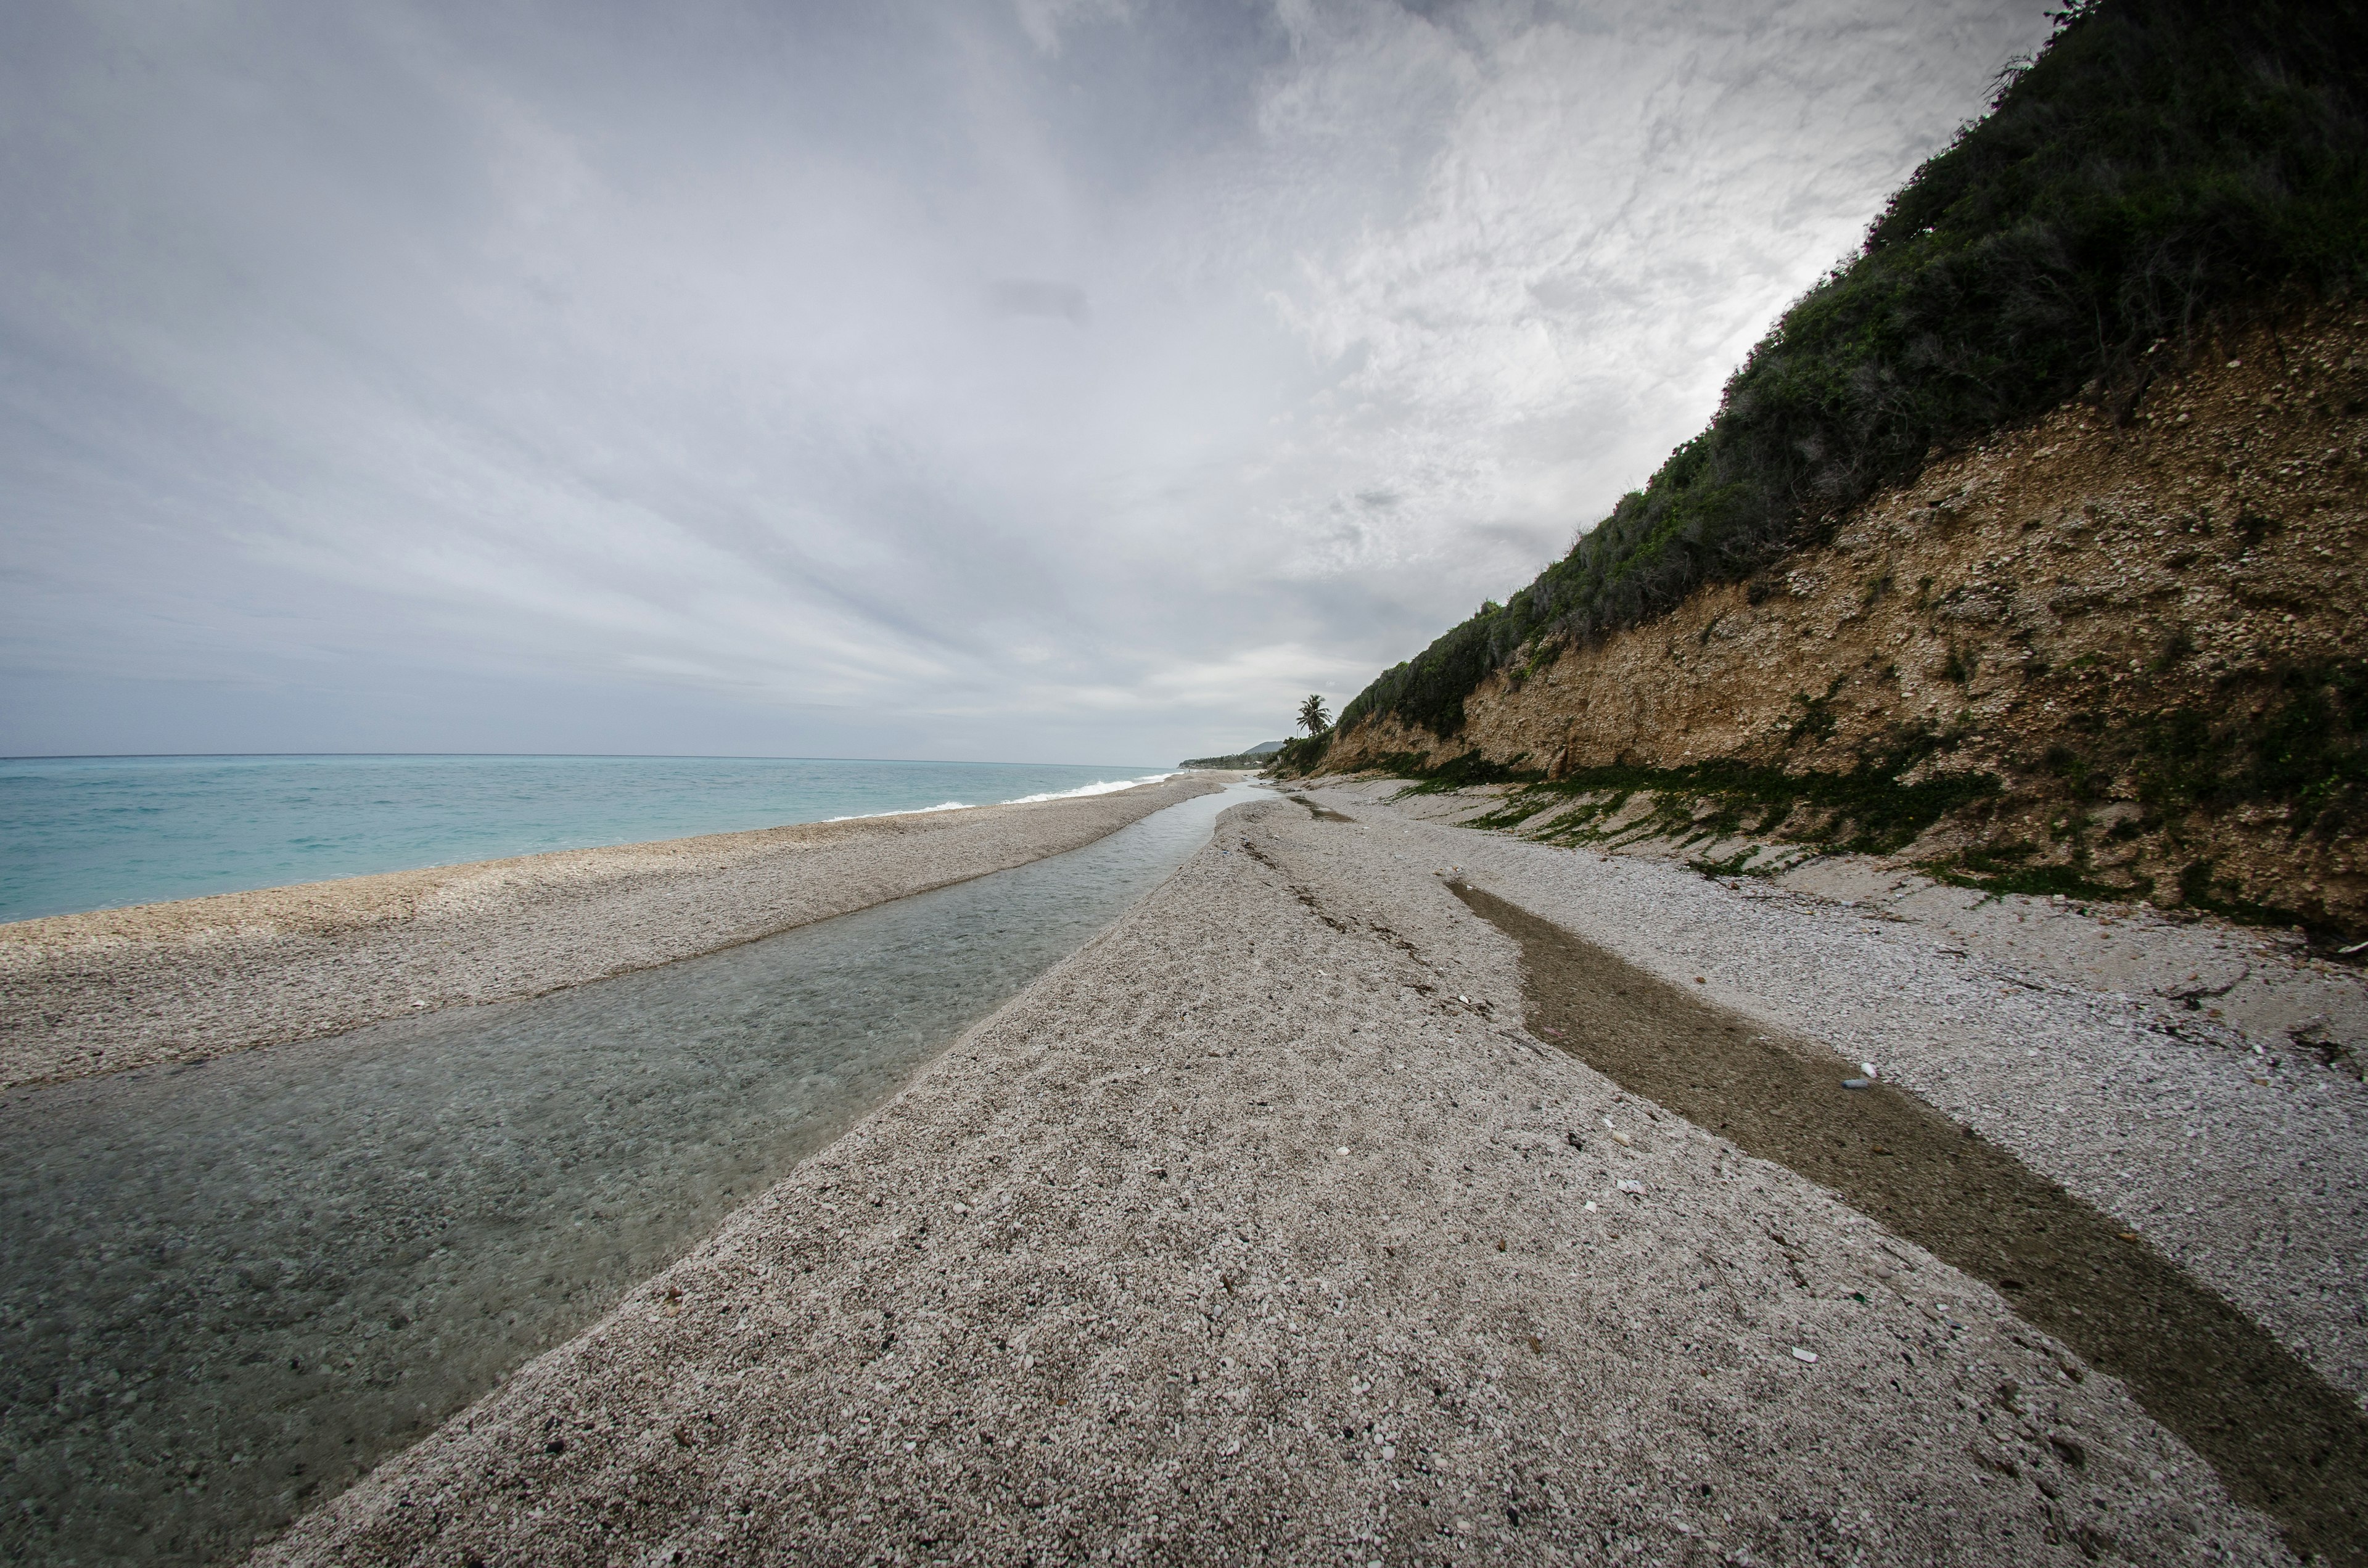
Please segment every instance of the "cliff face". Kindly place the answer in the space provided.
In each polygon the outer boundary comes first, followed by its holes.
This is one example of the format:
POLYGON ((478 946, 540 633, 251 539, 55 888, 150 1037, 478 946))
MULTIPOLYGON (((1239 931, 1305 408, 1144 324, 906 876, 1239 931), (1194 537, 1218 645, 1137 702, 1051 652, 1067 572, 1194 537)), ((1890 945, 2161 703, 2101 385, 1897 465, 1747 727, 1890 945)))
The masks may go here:
MULTIPOLYGON (((1605 789, 1655 789, 1651 770, 1693 769, 1665 788, 1715 794, 1699 766, 1957 787, 1902 854, 2001 885, 2090 887, 2358 932, 2368 919, 2359 835, 2368 818, 2360 743, 2368 733, 2368 656, 2362 608, 2368 523, 2368 311, 2333 308, 2241 335, 2152 381, 2126 426, 2078 404, 1927 471, 1853 512, 1824 547, 1794 553, 1761 580, 1700 590, 1662 619, 1586 646, 1552 648, 1488 679, 1466 702, 1466 727, 1448 738, 1383 717, 1337 737, 1325 769, 1438 767, 1457 758, 1584 789, 1601 769, 1605 789)), ((1761 831, 1833 839, 1847 807, 1794 812, 1761 831)))

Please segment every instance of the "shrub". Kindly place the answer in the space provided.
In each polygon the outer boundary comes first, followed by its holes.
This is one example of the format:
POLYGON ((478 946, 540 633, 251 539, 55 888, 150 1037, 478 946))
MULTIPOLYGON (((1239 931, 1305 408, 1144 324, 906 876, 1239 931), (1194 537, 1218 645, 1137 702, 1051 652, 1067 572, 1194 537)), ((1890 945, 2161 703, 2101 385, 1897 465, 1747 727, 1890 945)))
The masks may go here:
POLYGON ((2006 73, 1987 115, 1920 168, 1874 222, 1860 250, 1794 304, 1730 380, 1714 420, 1507 605, 1489 606, 1372 683, 1340 712, 1341 728, 1388 712, 1447 738, 1463 728, 1464 699, 1489 673, 1545 641, 1588 641, 1662 614, 1705 583, 1752 579, 1785 552, 1819 541, 1842 514, 1884 485, 1909 480, 1934 453, 1960 449, 2089 391, 2107 414, 2124 419, 2155 376, 2198 342, 2216 314, 2261 303, 2286 289, 2340 297, 2368 279, 2367 9, 2355 0, 2089 0, 2071 6, 2036 61, 2006 73))

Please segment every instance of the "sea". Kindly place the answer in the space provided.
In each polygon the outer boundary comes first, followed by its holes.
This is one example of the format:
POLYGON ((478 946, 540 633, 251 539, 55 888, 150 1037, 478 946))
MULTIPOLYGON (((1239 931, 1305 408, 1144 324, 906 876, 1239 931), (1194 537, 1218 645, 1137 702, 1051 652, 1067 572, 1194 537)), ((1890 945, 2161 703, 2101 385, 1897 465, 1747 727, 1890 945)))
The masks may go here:
POLYGON ((1156 767, 776 758, 552 756, 336 755, 28 758, 0 758, 0 922, 562 849, 598 846, 826 820, 1098 793, 1167 775, 1156 767))

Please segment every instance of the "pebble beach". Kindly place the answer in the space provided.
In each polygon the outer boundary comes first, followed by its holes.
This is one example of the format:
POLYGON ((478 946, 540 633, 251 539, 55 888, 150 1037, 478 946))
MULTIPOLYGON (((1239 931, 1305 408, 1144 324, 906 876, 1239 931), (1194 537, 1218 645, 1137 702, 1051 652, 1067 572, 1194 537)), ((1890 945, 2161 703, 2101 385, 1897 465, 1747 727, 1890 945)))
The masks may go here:
POLYGON ((1668 860, 1555 848, 1454 825, 1482 806, 1360 783, 1232 809, 1205 849, 1117 925, 966 1035, 908 1085, 590 1328, 302 1521, 256 1557, 272 1563, 962 1561, 2267 1562, 2362 1560, 2356 1456, 2368 1346, 2356 1307, 2365 1202, 2358 1078, 2289 1049, 2272 1072, 2237 1025, 2182 1029, 2182 1004, 2085 983, 1861 901, 1696 873, 1668 860), (1842 1107, 1861 1072, 1987 1150, 2248 1335, 2328 1433, 2328 1474, 2251 1470, 2158 1381, 2126 1381, 2025 1314, 2034 1310, 1807 1177, 1624 1085, 1566 1048, 1491 900, 1620 963, 1638 1033, 1716 1024, 1780 1044, 1842 1107))
POLYGON ((913 812, 527 856, 0 924, 0 1091, 331 1035, 379 1020, 521 997, 694 956, 1077 848, 1166 806, 1221 788, 1227 775, 1199 773, 1100 795, 913 812))

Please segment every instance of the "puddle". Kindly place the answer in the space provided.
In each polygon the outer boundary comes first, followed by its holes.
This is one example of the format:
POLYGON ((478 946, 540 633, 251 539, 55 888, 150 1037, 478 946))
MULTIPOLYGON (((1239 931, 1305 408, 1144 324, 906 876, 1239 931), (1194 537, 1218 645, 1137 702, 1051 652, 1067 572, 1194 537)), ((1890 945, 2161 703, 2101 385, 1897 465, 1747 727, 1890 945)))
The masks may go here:
POLYGON ((1627 1088, 1837 1192, 1851 1206, 2000 1292, 2022 1317, 2123 1382, 2148 1413, 2214 1466, 2233 1497, 2278 1519, 2297 1555, 2368 1563, 2368 1429, 2352 1403, 2245 1314, 2182 1272, 2115 1221, 2033 1173, 2011 1155, 1891 1085, 1844 1090, 1856 1068, 1816 1044, 1778 1037, 1484 891, 1453 884, 1457 896, 1522 947, 1530 1028, 1627 1088))
POLYGON ((236 1555, 484 1393, 530 1356, 567 1338, 894 1090, 951 1040, 1122 914, 1206 841, 1216 814, 1261 792, 1241 786, 1176 805, 1071 853, 708 955, 535 998, 379 1025, 330 1039, 19 1093, 0 1108, 0 1561, 59 1563, 209 1562, 236 1555))

